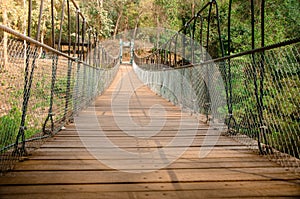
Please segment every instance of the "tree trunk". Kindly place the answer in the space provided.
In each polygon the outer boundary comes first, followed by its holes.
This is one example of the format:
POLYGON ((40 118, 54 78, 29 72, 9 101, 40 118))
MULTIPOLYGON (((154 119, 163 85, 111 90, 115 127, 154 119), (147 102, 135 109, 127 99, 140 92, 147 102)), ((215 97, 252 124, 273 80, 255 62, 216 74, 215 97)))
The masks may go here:
POLYGON ((123 8, 122 8, 118 16, 115 27, 114 32, 113 39, 115 40, 116 39, 116 35, 118 30, 119 23, 123 13, 123 8))
MULTIPOLYGON (((27 25, 27 21, 25 16, 27 15, 26 8, 26 2, 28 1, 24 0, 23 1, 23 11, 24 9, 23 14, 24 18, 23 19, 23 27, 22 25, 23 34, 26 35, 26 32, 27 28, 26 30, 27 25)), ((25 39, 24 41, 24 55, 23 59, 24 58, 23 60, 24 70, 26 66, 26 62, 27 48, 27 43, 25 39)))
POLYGON ((126 41, 128 37, 127 33, 128 27, 128 17, 126 17, 125 20, 125 28, 123 32, 123 41, 126 41))
POLYGON ((137 30, 139 21, 139 16, 136 20, 135 26, 132 39, 135 40, 137 30))
POLYGON ((192 5, 192 17, 195 16, 195 0, 193 0, 192 5))
POLYGON ((103 0, 99 0, 100 6, 102 9, 103 7, 103 0))
MULTIPOLYGON (((4 30, 3 43, 3 65, 0 67, 5 70, 6 70, 8 66, 7 67, 8 61, 8 35, 4 30)), ((3 25, 6 26, 8 25, 7 8, 7 0, 2 0, 2 13, 3 21, 3 25)))
POLYGON ((136 17, 136 21, 133 35, 133 39, 135 40, 136 35, 138 26, 139 24, 140 19, 142 16, 143 12, 140 12, 137 18, 136 17))
MULTIPOLYGON (((46 26, 46 20, 44 20, 42 25, 41 34, 41 43, 44 44, 44 37, 46 29, 45 30, 46 26)), ((39 56, 38 56, 40 59, 43 54, 43 49, 41 46, 40 49, 39 56)))
POLYGON ((156 38, 157 36, 156 41, 156 48, 160 47, 159 46, 160 32, 160 24, 159 19, 159 15, 158 13, 156 17, 157 29, 157 33, 156 38))

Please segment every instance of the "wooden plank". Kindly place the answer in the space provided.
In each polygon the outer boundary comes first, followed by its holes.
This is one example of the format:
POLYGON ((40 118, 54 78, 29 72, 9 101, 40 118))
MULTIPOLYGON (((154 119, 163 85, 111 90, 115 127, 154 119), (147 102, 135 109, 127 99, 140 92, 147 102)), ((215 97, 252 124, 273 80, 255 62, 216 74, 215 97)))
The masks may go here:
MULTIPOLYGON (((140 148, 146 147, 147 148, 154 148, 163 147, 167 148, 194 147, 201 147, 212 146, 212 144, 208 143, 204 144, 198 143, 192 143, 189 147, 188 145, 187 147, 185 143, 176 143, 171 145, 173 146, 166 146, 169 144, 169 140, 168 142, 159 141, 159 144, 155 141, 146 140, 142 142, 143 141, 136 141, 134 138, 132 141, 120 140, 114 140, 110 139, 110 140, 114 145, 115 146, 109 145, 102 145, 101 147, 102 142, 92 141, 84 141, 86 142, 95 148, 95 147, 102 148, 111 148, 111 147, 115 148, 116 146, 122 148, 132 148, 132 147, 136 148, 138 143, 140 146, 140 148)), ((44 147, 42 148, 80 148, 84 147, 84 146, 81 141, 69 141, 67 142, 48 142, 42 146, 44 147)), ((217 147, 220 146, 237 146, 242 145, 228 141, 220 141, 213 145, 217 147)), ((181 140, 184 142, 184 139, 181 140)))
POLYGON ((259 197, 286 196, 296 196, 300 193, 297 185, 289 182, 265 181, 259 181, 255 183, 249 182, 216 182, 194 183, 158 183, 136 184, 92 184, 70 185, 58 186, 60 185, 41 185, 19 186, 17 190, 12 186, 6 186, 4 191, 0 190, 0 195, 4 198, 9 198, 10 195, 20 199, 22 195, 38 196, 46 193, 50 196, 58 196, 58 194, 70 194, 68 197, 72 195, 76 198, 76 194, 87 193, 97 193, 98 197, 108 193, 112 193, 117 194, 111 196, 117 196, 118 193, 128 196, 128 194, 142 194, 150 196, 153 192, 163 194, 163 193, 170 194, 173 192, 181 193, 177 190, 182 190, 196 192, 202 196, 229 197, 241 197, 240 191, 245 196, 259 197))
MULTIPOLYGON (((203 198, 234 198, 241 197, 245 198, 262 197, 266 198, 279 197, 300 197, 300 176, 286 169, 247 149, 247 147, 227 137, 211 134, 207 135, 208 125, 200 122, 196 128, 193 122, 197 118, 188 113, 182 111, 167 101, 154 94, 147 88, 143 86, 135 91, 129 104, 129 110, 121 105, 114 105, 117 111, 112 111, 111 105, 113 93, 117 83, 115 80, 108 90, 95 101, 95 105, 80 113, 78 117, 86 117, 84 126, 78 134, 76 124, 71 124, 53 138, 49 139, 42 147, 23 159, 12 172, 0 177, 0 198, 111 198, 203 198), (151 116, 153 121, 167 119, 159 133, 146 139, 137 137, 151 133, 151 129, 138 130, 131 124, 127 124, 128 116, 137 124, 146 125, 150 122, 149 111, 153 104, 159 104, 165 107, 166 117, 158 113, 162 111, 156 108, 152 109, 155 114, 151 116), (184 132, 181 136, 181 142, 172 146, 174 153, 170 152, 162 157, 143 157, 142 154, 166 147, 169 142, 176 136, 179 129, 184 132), (124 157, 103 142, 105 137, 124 150, 142 155, 140 157, 132 158, 124 157), (166 167, 160 160, 164 158, 174 158, 176 151, 188 146, 187 150, 175 161, 166 167), (81 138, 95 145, 91 150, 97 155, 101 155, 102 162, 97 160, 88 150, 81 141, 81 138), (99 134, 99 126, 90 123, 89 115, 94 113, 94 109, 99 123, 104 134, 99 134), (102 160, 107 160, 117 165, 128 172, 119 171, 106 165, 102 160), (125 120, 121 129, 114 120, 114 113, 125 120), (212 151, 204 158, 199 158, 199 149, 212 151), (204 143, 204 139, 217 140, 215 147, 210 143, 204 143), (191 145, 185 143, 188 138, 194 139, 191 145), (139 164, 133 165, 132 162, 139 160, 139 164), (136 136, 128 136, 124 130, 131 134, 136 136), (180 120, 186 121, 180 126, 180 120), (142 173, 140 169, 146 169, 142 173)), ((118 97, 123 97, 131 91, 129 83, 120 90, 118 97)), ((118 76, 132 69, 121 66, 118 76)), ((133 83, 138 81, 136 76, 130 75, 133 83)))
MULTIPOLYGON (((148 173, 129 173, 117 171, 39 171, 19 172, 13 171, 1 178, 0 185, 8 185, 43 184, 88 183, 134 183, 141 182, 145 183, 150 182, 191 182, 234 181, 251 181, 274 180, 296 180, 300 178, 292 173, 286 173, 285 168, 243 168, 225 169, 203 169, 165 170, 160 170, 148 173)), ((133 168, 132 172, 136 172, 133 168)))
MULTIPOLYGON (((86 149, 84 148, 74 148, 76 149, 68 148, 46 148, 46 150, 40 149, 40 152, 28 157, 30 159, 42 159, 46 158, 59 159, 79 159, 77 158, 88 159, 93 158, 88 151, 82 151, 86 149)), ((251 158, 255 158, 258 156, 250 152, 244 153, 237 151, 228 151, 230 152, 222 151, 214 151, 214 150, 208 154, 206 158, 246 158, 250 159, 251 158)), ((185 158, 193 160, 194 159, 199 159, 199 147, 198 149, 197 146, 195 151, 191 151, 189 150, 184 153, 180 158, 185 158)), ((103 160, 105 156, 106 157, 110 159, 113 158, 117 158, 122 159, 122 157, 119 157, 118 153, 112 152, 108 149, 107 148, 107 153, 103 154, 103 160)), ((101 152, 105 151, 102 148, 101 152)), ((222 161, 221 159, 219 160, 222 161)))
MULTIPOLYGON (((62 171, 67 170, 65 171, 87 170, 112 170, 112 169, 102 164, 101 161, 95 160, 36 160, 32 160, 30 161, 26 161, 21 163, 14 167, 14 171, 62 171)), ((225 168, 229 169, 236 168, 268 168, 279 167, 279 166, 269 161, 242 161, 244 162, 239 161, 233 162, 235 161, 229 161, 225 162, 225 160, 221 162, 216 159, 213 161, 207 161, 209 160, 201 161, 177 161, 168 166, 168 169, 202 169, 221 168, 225 168)), ((122 162, 123 166, 123 169, 128 168, 128 163, 122 162)))

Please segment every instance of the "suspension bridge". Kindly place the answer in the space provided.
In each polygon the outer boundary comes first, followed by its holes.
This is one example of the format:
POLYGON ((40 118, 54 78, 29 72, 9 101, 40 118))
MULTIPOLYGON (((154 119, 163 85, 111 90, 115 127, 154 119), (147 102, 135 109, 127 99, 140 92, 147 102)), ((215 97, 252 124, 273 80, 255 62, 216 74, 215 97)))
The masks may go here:
MULTIPOLYGON (((262 197, 266 198, 283 197, 299 198, 300 194, 299 153, 300 140, 299 135, 299 47, 300 38, 292 38, 280 43, 265 45, 263 35, 260 47, 255 48, 254 13, 252 11, 252 50, 232 54, 230 40, 230 16, 228 26, 228 39, 226 48, 221 37, 217 1, 210 1, 176 33, 163 33, 154 27, 152 38, 168 36, 159 46, 152 45, 149 39, 150 29, 136 31, 107 42, 99 42, 97 35, 74 1, 65 0, 61 12, 59 34, 55 36, 55 27, 52 25, 52 45, 40 43, 41 16, 38 22, 36 38, 31 35, 32 22, 28 20, 28 34, 24 35, 5 25, 0 25, 3 34, 0 53, 1 74, 0 147, 0 198, 205 198, 262 197), (210 34, 215 31, 218 35, 218 42, 211 41, 210 34), (127 60, 125 54, 126 46, 129 50, 127 60), (62 38, 67 38, 68 42, 63 45, 62 38), (63 30, 63 25, 69 28, 63 30)), ((264 32, 264 14, 261 18, 261 36, 264 32)), ((40 16, 43 11, 43 1, 40 2, 40 16)), ((33 9, 30 5, 28 12, 30 17, 33 9)), ((251 0, 251 9, 255 4, 251 0)))

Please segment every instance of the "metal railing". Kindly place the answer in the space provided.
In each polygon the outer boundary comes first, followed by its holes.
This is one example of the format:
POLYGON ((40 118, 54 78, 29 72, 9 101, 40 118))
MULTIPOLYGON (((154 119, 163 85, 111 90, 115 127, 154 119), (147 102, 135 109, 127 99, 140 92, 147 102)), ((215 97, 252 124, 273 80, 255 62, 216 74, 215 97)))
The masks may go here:
POLYGON ((223 118, 227 128, 226 134, 256 150, 261 154, 285 166, 299 171, 300 165, 300 151, 299 90, 300 81, 299 77, 300 65, 299 60, 300 38, 289 39, 283 42, 265 46, 264 41, 264 2, 262 2, 261 13, 261 48, 255 48, 253 20, 254 20, 253 1, 251 1, 251 9, 252 49, 231 55, 230 34, 230 16, 228 24, 228 35, 227 54, 224 49, 224 42, 221 37, 218 9, 216 1, 211 1, 190 20, 174 35, 164 44, 159 47, 151 54, 145 57, 139 57, 136 53, 134 68, 140 79, 155 92, 174 103, 194 113, 201 114, 205 121, 214 122, 223 118), (210 40, 212 31, 219 34, 215 41, 210 40), (220 54, 210 57, 210 49, 214 49, 220 54), (215 19, 217 26, 213 27, 208 24, 212 23, 209 19, 215 19), (217 11, 212 15, 212 9, 215 5, 217 11), (195 33, 201 33, 197 41, 195 33), (221 77, 223 84, 217 82, 221 77), (213 90, 212 85, 218 85, 213 90))
MULTIPOLYGON (((100 94, 108 87, 115 75, 118 69, 119 63, 118 57, 111 57, 105 50, 97 39, 97 34, 92 31, 92 27, 84 28, 88 26, 75 1, 63 1, 63 7, 60 20, 60 33, 56 41, 54 35, 52 35, 52 46, 45 45, 39 41, 39 26, 35 38, 30 37, 31 24, 28 22, 29 32, 28 36, 21 34, 6 26, 0 24, 0 29, 5 35, 0 42, 0 72, 1 78, 0 93, 1 91, 0 104, 0 170, 5 171, 11 169, 16 161, 28 154, 43 143, 46 138, 50 137, 58 132, 67 124, 73 120, 73 116, 80 110, 86 107, 92 102, 94 98, 100 94), (62 26, 65 25, 68 29, 66 33, 68 40, 67 44, 62 45, 62 26), (71 37, 71 29, 76 30, 75 39, 71 37), (61 51, 66 48, 67 54, 61 51), (70 27, 73 23, 77 27, 70 27)), ((40 14, 42 16, 43 1, 41 1, 40 14)), ((32 11, 32 7, 29 6, 29 15, 32 11)), ((38 24, 41 25, 41 17, 38 24)))

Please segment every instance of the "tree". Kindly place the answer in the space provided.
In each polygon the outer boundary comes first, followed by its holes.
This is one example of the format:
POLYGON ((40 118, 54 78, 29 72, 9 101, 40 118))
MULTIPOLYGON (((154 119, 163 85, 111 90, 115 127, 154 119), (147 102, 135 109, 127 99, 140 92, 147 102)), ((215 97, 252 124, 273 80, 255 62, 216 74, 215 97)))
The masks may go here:
MULTIPOLYGON (((2 68, 5 70, 6 70, 8 59, 8 48, 7 50, 8 46, 7 47, 8 40, 8 36, 6 32, 4 30, 3 37, 3 64, 2 68)), ((7 0, 2 0, 2 11, 3 25, 7 26, 8 25, 7 8, 7 0)))
POLYGON ((93 0, 89 1, 81 1, 80 5, 88 23, 98 32, 100 37, 104 37, 105 38, 110 36, 112 31, 113 23, 112 19, 110 18, 109 18, 107 10, 104 9, 103 4, 103 0, 93 0))
POLYGON ((105 1, 103 5, 105 10, 107 10, 109 14, 108 16, 113 22, 114 26, 113 35, 114 40, 116 36, 119 31, 119 28, 121 20, 122 19, 124 10, 127 3, 131 1, 125 0, 117 0, 115 1, 105 1))

